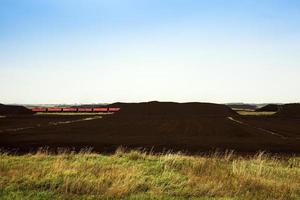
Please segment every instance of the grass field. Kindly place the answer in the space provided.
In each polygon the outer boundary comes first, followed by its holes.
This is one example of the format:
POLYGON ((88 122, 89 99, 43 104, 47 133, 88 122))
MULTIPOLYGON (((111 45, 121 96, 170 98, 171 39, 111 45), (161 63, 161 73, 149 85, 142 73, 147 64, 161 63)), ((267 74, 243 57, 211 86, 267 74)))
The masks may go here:
POLYGON ((225 199, 272 199, 293 200, 300 199, 300 157, 283 156, 275 157, 260 153, 254 156, 239 156, 229 152, 223 155, 215 153, 201 156, 188 156, 181 154, 166 153, 157 155, 136 151, 126 152, 119 148, 115 154, 109 155, 95 154, 88 151, 77 153, 63 151, 57 154, 52 154, 42 151, 34 154, 16 155, 1 153, 0 158, 0 199, 120 199, 225 199))
POLYGON ((271 116, 275 114, 277 112, 260 112, 248 110, 237 110, 237 113, 243 116, 271 116))

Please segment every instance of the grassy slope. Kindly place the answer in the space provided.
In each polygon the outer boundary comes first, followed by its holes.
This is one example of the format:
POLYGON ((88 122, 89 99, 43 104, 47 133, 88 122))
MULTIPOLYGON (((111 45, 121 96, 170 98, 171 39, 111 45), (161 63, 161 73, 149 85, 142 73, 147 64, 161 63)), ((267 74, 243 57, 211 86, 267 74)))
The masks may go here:
POLYGON ((53 155, 42 152, 20 156, 9 155, 4 153, 0 154, 0 199, 120 199, 273 199, 280 199, 284 200, 295 199, 300 199, 300 157, 279 158, 271 157, 261 154, 251 157, 241 157, 229 153, 222 156, 214 154, 207 156, 188 156, 177 154, 151 155, 136 151, 126 152, 119 150, 113 155, 104 155, 89 153, 72 154, 63 152, 57 155, 53 155))

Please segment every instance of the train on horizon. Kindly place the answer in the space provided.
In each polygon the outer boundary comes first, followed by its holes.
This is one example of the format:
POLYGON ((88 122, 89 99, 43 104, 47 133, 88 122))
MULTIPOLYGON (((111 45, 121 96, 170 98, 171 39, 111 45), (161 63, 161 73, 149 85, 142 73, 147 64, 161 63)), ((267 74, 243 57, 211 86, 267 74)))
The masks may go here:
POLYGON ((63 107, 64 108, 56 107, 45 107, 47 108, 41 107, 37 107, 39 108, 32 108, 31 111, 34 112, 116 112, 120 111, 120 108, 112 107, 105 107, 87 108, 83 108, 63 107))

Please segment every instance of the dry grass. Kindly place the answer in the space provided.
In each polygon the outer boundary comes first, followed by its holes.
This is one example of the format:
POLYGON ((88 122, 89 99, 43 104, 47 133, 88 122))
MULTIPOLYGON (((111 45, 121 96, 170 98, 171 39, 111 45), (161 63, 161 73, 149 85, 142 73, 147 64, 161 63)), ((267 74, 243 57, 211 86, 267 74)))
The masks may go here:
POLYGON ((261 112, 246 110, 238 110, 237 113, 241 115, 248 116, 271 116, 277 113, 275 112, 261 112))
POLYGON ((78 153, 63 151, 56 155, 43 151, 33 154, 18 156, 1 153, 0 158, 0 199, 271 199, 280 199, 285 200, 300 199, 300 157, 273 157, 262 153, 249 157, 237 156, 231 152, 221 155, 217 153, 204 156, 188 156, 180 154, 167 154, 155 155, 138 151, 125 152, 122 148, 113 155, 104 155, 92 153, 85 151, 78 153))

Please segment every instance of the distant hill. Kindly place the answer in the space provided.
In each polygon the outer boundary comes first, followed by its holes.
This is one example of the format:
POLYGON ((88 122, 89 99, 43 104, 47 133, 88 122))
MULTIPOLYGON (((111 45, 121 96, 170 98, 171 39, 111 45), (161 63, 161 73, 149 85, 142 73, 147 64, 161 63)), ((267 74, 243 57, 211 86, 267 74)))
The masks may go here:
POLYGON ((227 104, 230 108, 235 109, 240 109, 253 110, 257 109, 257 105, 253 104, 236 103, 235 103, 230 103, 228 104, 227 104))
MULTIPOLYGON (((105 107, 109 104, 82 104, 78 105, 72 105, 69 107, 76 108, 88 108, 101 107, 105 107)), ((65 106, 58 106, 61 107, 67 107, 65 106)))
POLYGON ((27 108, 23 106, 9 105, 0 104, 0 115, 10 115, 27 114, 33 114, 33 112, 29 109, 27 109, 27 108))

